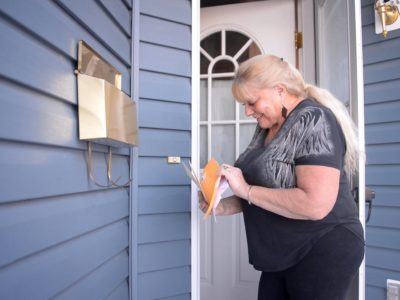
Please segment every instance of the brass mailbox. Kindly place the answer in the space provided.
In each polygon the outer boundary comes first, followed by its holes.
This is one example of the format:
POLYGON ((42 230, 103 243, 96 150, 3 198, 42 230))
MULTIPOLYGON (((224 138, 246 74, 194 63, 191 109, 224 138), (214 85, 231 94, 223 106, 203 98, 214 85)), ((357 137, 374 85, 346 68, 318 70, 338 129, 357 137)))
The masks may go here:
POLYGON ((121 91, 121 74, 110 64, 106 61, 96 52, 84 42, 80 40, 78 51, 78 67, 76 71, 78 82, 78 102, 79 124, 79 139, 88 141, 88 166, 90 178, 99 186, 120 186, 113 181, 111 177, 111 160, 112 158, 111 147, 133 146, 138 145, 138 132, 136 116, 136 104, 131 98, 121 91), (111 184, 105 185, 98 184, 94 178, 92 172, 92 142, 109 146, 109 157, 107 166, 108 172, 108 179, 111 184))
POLYGON ((79 124, 79 131, 80 139, 116 147, 137 145, 137 135, 136 112, 135 104, 127 95, 105 80, 82 74, 78 74, 79 124))

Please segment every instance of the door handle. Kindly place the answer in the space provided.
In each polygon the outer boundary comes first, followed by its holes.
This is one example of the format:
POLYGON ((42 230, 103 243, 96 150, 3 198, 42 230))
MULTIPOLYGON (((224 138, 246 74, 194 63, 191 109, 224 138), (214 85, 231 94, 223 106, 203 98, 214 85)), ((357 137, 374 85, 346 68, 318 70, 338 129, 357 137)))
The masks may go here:
MULTIPOLYGON (((366 221, 367 224, 370 219, 370 218, 372 211, 372 202, 374 198, 375 200, 375 191, 369 188, 370 187, 365 187, 365 202, 368 206, 368 211, 366 221)), ((359 196, 358 198, 359 192, 359 188, 357 187, 355 187, 352 191, 353 196, 356 203, 359 204, 359 196)))

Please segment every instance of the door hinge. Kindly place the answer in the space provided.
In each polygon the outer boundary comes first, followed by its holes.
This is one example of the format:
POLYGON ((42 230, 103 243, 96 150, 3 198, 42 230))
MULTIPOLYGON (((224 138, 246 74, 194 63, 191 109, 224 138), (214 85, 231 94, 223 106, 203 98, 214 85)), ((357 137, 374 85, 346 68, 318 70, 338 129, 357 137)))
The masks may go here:
POLYGON ((300 49, 303 48, 303 36, 302 32, 295 32, 295 47, 296 49, 300 49))

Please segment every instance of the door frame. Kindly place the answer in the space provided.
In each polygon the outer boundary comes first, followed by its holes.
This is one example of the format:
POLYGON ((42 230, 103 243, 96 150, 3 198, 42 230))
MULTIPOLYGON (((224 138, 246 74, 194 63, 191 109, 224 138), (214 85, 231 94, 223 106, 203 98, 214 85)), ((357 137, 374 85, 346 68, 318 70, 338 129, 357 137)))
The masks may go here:
MULTIPOLYGON (((361 0, 348 1, 349 9, 354 12, 354 16, 349 16, 349 26, 350 42, 349 40, 350 56, 351 80, 355 83, 351 91, 351 98, 357 99, 356 103, 351 112, 357 123, 359 134, 358 138, 360 145, 365 145, 364 114, 363 58, 362 51, 361 0)), ((191 156, 192 164, 196 171, 199 172, 199 122, 200 118, 199 114, 200 110, 200 67, 200 44, 200 0, 192 0, 192 78, 191 82, 192 86, 192 127, 191 156)), ((304 33, 309 32, 313 34, 303 34, 304 45, 300 55, 300 68, 303 72, 306 81, 312 83, 316 83, 316 73, 314 17, 314 0, 300 0, 299 9, 300 30, 304 33)), ((191 182, 191 300, 200 300, 200 228, 199 223, 201 219, 199 214, 197 188, 195 184, 191 182)), ((365 160, 363 155, 359 156, 359 173, 357 178, 359 190, 359 217, 365 232, 365 160)), ((358 300, 365 300, 365 257, 359 269, 358 300)))
MULTIPOLYGON (((192 77, 191 82, 192 92, 191 115, 192 119, 191 130, 192 135, 191 146, 191 163, 197 174, 199 174, 200 152, 199 153, 200 137, 199 132, 200 110, 200 0, 191 0, 192 10, 192 55, 191 60, 192 66, 192 77)), ((200 300, 200 228, 199 223, 201 220, 199 212, 198 203, 197 186, 191 181, 191 300, 200 300)))

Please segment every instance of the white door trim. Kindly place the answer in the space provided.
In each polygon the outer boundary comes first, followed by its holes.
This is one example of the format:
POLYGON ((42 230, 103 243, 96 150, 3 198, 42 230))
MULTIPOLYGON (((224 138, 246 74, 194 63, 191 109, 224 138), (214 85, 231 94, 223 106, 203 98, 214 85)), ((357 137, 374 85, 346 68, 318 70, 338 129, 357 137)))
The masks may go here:
MULTIPOLYGON (((364 151, 365 139, 364 103, 364 91, 363 68, 363 57, 362 34, 361 4, 361 0, 356 0, 354 1, 348 1, 349 5, 354 5, 354 7, 350 7, 352 12, 354 10, 354 16, 349 16, 350 31, 350 36, 353 37, 350 45, 350 49, 355 49, 355 53, 353 54, 354 60, 351 60, 352 68, 355 72, 356 84, 351 96, 358 98, 356 111, 357 121, 359 143, 362 147, 364 151)), ((365 222, 365 159, 364 155, 360 155, 359 160, 359 174, 358 178, 359 194, 359 217, 364 230, 364 236, 366 231, 365 222)), ((359 300, 365 300, 365 256, 359 270, 359 300)))
MULTIPOLYGON (((196 170, 198 175, 199 165, 199 130, 200 98, 200 0, 192 0, 192 66, 192 77, 191 81, 192 93, 191 114, 192 118, 191 129, 192 136, 191 145, 191 161, 192 165, 196 170)), ((197 187, 192 181, 191 186, 191 300, 200 300, 200 235, 198 202, 197 187)))

